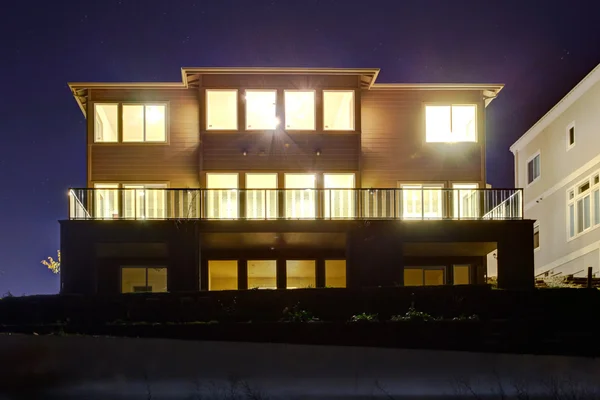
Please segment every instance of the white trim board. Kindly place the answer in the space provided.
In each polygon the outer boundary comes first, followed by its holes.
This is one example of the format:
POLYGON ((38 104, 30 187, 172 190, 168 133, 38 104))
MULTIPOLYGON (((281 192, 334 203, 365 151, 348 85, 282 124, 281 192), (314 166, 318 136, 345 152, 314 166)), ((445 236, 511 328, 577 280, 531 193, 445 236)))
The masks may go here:
POLYGON ((514 154, 521 150, 563 113, 576 101, 598 82, 600 81, 600 64, 599 64, 585 77, 564 97, 549 111, 539 120, 523 135, 510 147, 510 151, 514 154))
POLYGON ((556 260, 541 267, 535 271, 535 276, 542 274, 574 260, 592 252, 600 248, 600 240, 584 247, 574 251, 556 260))
POLYGON ((536 199, 532 200, 525 204, 524 211, 527 211, 537 204, 537 200, 543 199, 551 195, 567 185, 578 177, 583 174, 588 170, 600 163, 600 153, 598 155, 574 171, 562 179, 554 185, 545 191, 536 199))

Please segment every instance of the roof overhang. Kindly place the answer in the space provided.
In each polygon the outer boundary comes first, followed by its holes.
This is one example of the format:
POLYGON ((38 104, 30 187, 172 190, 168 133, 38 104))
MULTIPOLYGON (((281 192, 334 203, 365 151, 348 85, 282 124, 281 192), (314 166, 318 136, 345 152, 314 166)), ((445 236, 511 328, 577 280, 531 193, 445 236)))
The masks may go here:
POLYGON ((288 67, 276 68, 254 67, 226 68, 217 67, 213 68, 204 68, 184 67, 182 70, 182 79, 183 83, 190 87, 197 86, 201 75, 228 74, 233 74, 237 75, 242 74, 279 75, 353 75, 361 76, 361 86, 365 88, 371 88, 378 76, 380 69, 376 68, 366 69, 334 68, 300 68, 288 67))
POLYGON ((510 147, 510 151, 514 154, 522 149, 571 106, 583 95, 598 82, 600 82, 600 64, 599 64, 587 75, 565 96, 510 147))
POLYGON ((484 98, 484 102, 486 107, 490 104, 492 100, 496 98, 498 94, 503 88, 505 84, 475 84, 453 83, 376 83, 371 86, 371 90, 420 90, 443 91, 477 91, 481 92, 484 98))

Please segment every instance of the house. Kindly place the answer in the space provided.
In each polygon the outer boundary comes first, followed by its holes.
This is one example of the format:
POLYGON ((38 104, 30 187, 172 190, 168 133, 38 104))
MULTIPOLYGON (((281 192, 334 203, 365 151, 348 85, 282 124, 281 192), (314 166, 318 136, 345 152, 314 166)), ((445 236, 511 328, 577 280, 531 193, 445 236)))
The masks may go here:
POLYGON ((485 282, 486 254, 498 248, 499 286, 507 288, 533 288, 533 222, 523 219, 521 189, 487 189, 485 165, 485 110, 503 87, 497 84, 376 84, 379 69, 231 68, 182 68, 182 83, 70 83, 70 88, 87 121, 87 187, 69 190, 70 218, 61 222, 61 293, 101 293, 218 290, 263 288, 346 287, 473 284, 485 282))
POLYGON ((588 267, 593 267, 593 273, 598 276, 600 269, 600 230, 596 229, 600 223, 600 64, 591 72, 530 129, 511 146, 515 164, 515 186, 524 188, 524 207, 525 217, 534 220, 535 273, 538 278, 571 275, 582 277, 587 276, 588 267))

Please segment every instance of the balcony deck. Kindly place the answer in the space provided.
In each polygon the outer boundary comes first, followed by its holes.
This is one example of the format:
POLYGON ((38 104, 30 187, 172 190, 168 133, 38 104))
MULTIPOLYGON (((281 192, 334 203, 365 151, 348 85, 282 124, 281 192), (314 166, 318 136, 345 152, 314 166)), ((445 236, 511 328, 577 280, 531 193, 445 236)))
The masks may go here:
POLYGON ((69 219, 74 220, 288 220, 510 220, 523 220, 523 198, 521 189, 376 189, 166 189, 148 188, 140 189, 74 188, 69 190, 69 219))

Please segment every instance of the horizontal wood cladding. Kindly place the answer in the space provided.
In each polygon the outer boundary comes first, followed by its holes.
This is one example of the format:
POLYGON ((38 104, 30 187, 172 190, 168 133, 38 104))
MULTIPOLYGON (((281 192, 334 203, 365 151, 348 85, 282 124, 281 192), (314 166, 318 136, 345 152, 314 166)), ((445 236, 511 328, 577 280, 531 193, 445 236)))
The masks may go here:
POLYGON ((219 133, 203 134, 202 169, 206 171, 274 170, 283 171, 358 171, 360 146, 360 135, 352 134, 288 134, 284 132, 268 133, 220 134, 219 133), (318 157, 316 153, 318 149, 322 153, 318 157), (242 155, 245 150, 247 155, 242 155))
POLYGON ((106 90, 92 89, 88 113, 89 181, 90 186, 95 182, 169 182, 170 187, 199 187, 199 145, 200 147, 198 94, 196 89, 170 89, 150 90, 146 89, 130 90, 106 90), (165 144, 153 143, 132 144, 128 143, 102 144, 95 144, 93 140, 93 103, 103 101, 130 102, 168 102, 167 133, 169 142, 165 144))
POLYGON ((415 90, 363 90, 361 98, 362 125, 361 146, 361 174, 363 187, 396 187, 398 181, 413 181, 417 182, 438 181, 484 182, 485 127, 484 110, 481 93, 477 91, 437 91, 415 90), (438 102, 478 104, 478 143, 457 143, 453 144, 425 142, 425 127, 424 104, 438 102))
POLYGON ((206 88, 244 88, 253 89, 268 88, 295 89, 330 88, 334 89, 339 88, 360 88, 360 80, 359 76, 353 75, 271 75, 267 74, 263 75, 257 74, 216 74, 214 75, 203 75, 200 79, 200 86, 206 88))

